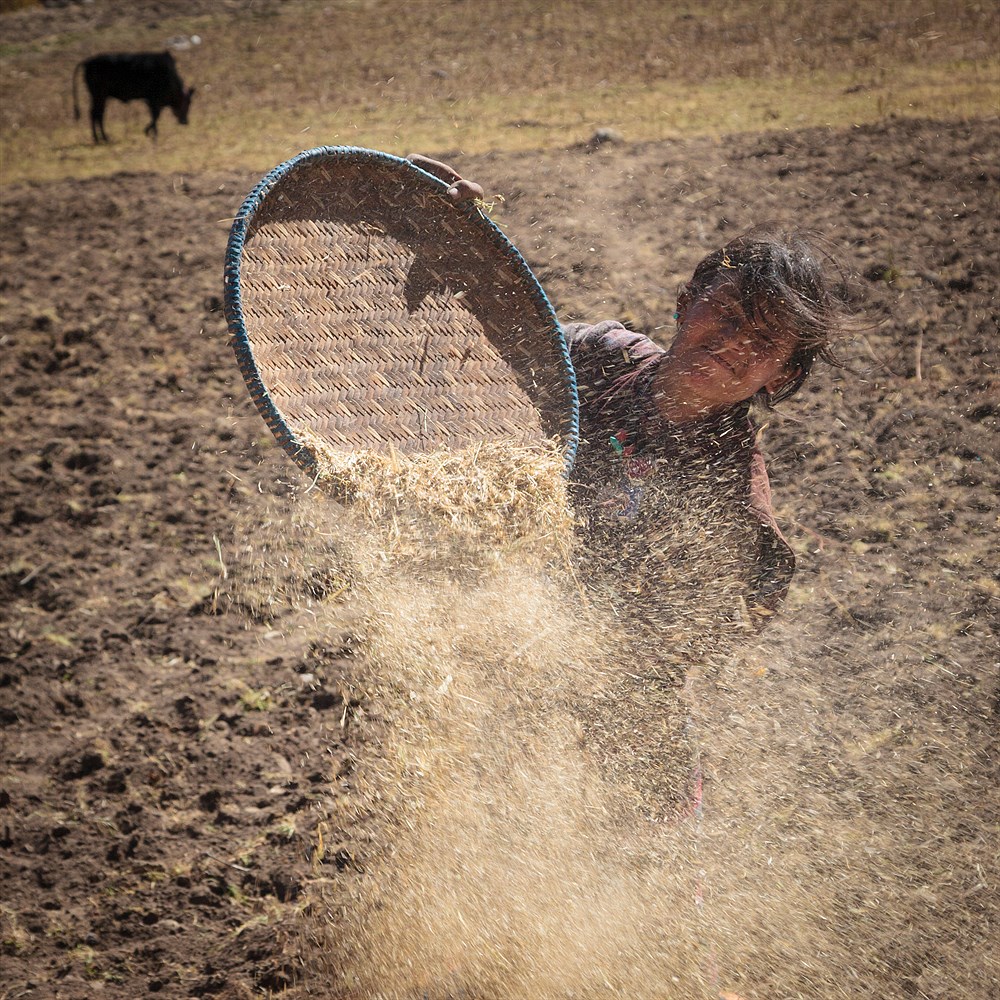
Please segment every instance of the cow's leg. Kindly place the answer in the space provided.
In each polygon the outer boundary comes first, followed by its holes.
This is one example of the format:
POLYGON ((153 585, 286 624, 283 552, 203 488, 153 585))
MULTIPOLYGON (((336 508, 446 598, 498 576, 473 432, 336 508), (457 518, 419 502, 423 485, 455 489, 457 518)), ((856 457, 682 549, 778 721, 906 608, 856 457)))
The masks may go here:
POLYGON ((145 134, 156 139, 158 134, 157 131, 157 123, 162 107, 151 101, 147 101, 151 116, 151 121, 145 130, 145 134))
POLYGON ((95 143, 106 142, 108 141, 104 128, 103 120, 106 104, 106 99, 101 97, 93 97, 91 102, 90 115, 93 139, 95 143))

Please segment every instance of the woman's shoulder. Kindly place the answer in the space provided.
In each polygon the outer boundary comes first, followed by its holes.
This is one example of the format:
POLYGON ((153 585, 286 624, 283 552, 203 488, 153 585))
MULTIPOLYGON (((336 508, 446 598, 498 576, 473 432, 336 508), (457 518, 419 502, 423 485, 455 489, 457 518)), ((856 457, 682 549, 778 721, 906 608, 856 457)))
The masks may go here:
POLYGON ((606 320, 593 324, 577 322, 562 325, 562 329, 571 353, 582 350, 607 353, 624 354, 634 363, 665 352, 645 334, 629 329, 619 322, 612 320, 606 320))

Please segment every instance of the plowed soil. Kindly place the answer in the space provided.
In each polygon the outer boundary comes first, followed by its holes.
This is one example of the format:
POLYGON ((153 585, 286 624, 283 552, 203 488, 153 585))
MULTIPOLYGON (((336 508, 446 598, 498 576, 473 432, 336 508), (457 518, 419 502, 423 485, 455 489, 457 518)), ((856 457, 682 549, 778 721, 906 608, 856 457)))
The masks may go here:
MULTIPOLYGON (((220 305, 227 223, 259 177, 232 172, 198 176, 130 175, 5 189, 0 227, 3 442, 0 646, 0 918, 0 995, 37 998, 327 995, 305 947, 294 941, 313 881, 356 877, 329 802, 342 760, 366 750, 343 724, 348 712, 336 651, 311 647, 308 635, 253 616, 224 596, 236 530, 300 477, 254 412, 235 365, 220 305)), ((503 199, 495 214, 534 269, 563 320, 621 318, 667 343, 676 288, 706 252, 749 225, 768 220, 811 227, 828 237, 857 276, 867 330, 840 347, 847 367, 823 369, 773 417, 763 436, 779 518, 798 556, 799 572, 781 621, 747 652, 739 683, 707 680, 701 733, 707 765, 706 808, 729 815, 732 844, 744 843, 742 824, 805 824, 773 849, 790 873, 836 862, 808 819, 862 838, 843 858, 865 858, 864 879, 819 878, 816 913, 830 917, 829 941, 859 957, 854 972, 796 945, 795 922, 745 931, 772 971, 724 970, 725 984, 747 996, 997 997, 997 927, 998 573, 1000 236, 998 122, 889 121, 875 127, 568 149, 556 153, 461 157, 455 165, 503 199), (741 773, 775 778, 741 785, 741 773)))

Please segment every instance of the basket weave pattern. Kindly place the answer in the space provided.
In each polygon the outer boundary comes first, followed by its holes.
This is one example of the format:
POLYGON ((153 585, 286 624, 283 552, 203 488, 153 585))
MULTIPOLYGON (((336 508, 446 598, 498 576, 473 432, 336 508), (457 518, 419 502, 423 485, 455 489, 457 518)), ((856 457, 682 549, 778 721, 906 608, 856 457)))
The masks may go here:
POLYGON ((226 287, 230 325, 246 337, 241 363, 253 397, 282 444, 307 468, 313 457, 296 437, 306 430, 333 449, 420 452, 500 439, 528 445, 555 437, 575 444, 575 386, 557 321, 520 256, 473 206, 450 203, 443 184, 397 158, 340 156, 309 155, 278 178, 248 218, 238 263, 238 283, 226 287))

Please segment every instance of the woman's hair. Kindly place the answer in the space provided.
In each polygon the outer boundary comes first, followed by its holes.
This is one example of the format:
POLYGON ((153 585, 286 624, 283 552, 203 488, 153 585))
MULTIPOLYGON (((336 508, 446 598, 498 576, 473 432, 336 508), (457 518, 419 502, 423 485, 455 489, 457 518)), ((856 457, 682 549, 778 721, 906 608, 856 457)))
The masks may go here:
POLYGON ((798 336, 798 346, 790 361, 799 368, 799 374, 772 395, 761 389, 755 398, 767 407, 790 397, 802 386, 817 356, 839 367, 839 362, 831 349, 831 342, 850 322, 846 300, 846 277, 843 269, 819 236, 799 231, 782 231, 763 226, 748 231, 703 259, 680 294, 679 307, 703 294, 712 282, 722 274, 729 276, 738 288, 742 309, 750 322, 762 329, 778 327, 795 330, 798 336), (838 284, 831 284, 834 275, 838 284))

